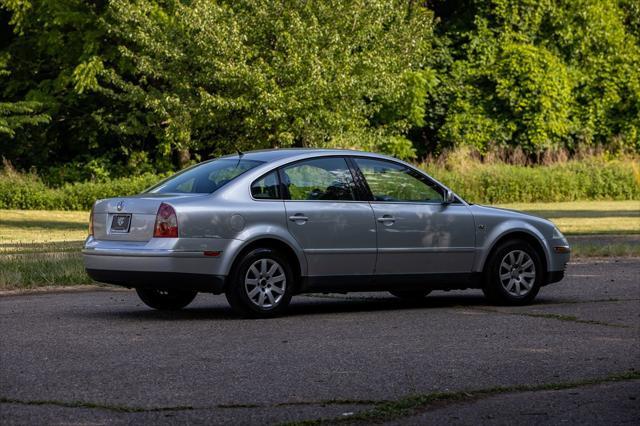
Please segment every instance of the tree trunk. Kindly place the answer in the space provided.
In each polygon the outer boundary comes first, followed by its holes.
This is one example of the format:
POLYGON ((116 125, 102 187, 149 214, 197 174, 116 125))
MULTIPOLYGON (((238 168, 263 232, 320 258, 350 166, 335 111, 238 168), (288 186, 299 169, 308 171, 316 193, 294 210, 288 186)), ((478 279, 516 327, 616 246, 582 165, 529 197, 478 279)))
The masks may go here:
POLYGON ((188 148, 178 148, 176 152, 176 158, 179 169, 182 169, 186 167, 190 164, 191 156, 190 152, 188 148))

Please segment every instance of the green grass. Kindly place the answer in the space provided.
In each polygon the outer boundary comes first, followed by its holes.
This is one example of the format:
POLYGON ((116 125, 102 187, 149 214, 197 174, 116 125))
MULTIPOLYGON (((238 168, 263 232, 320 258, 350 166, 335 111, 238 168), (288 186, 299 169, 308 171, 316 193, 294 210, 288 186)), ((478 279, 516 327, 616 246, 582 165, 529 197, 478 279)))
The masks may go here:
POLYGON ((572 241, 571 243, 572 257, 579 257, 583 258, 594 257, 640 257, 640 241, 636 240, 636 242, 630 242, 628 243, 622 242, 598 244, 590 242, 586 243, 578 241, 572 241))
POLYGON ((28 289, 46 286, 61 286, 90 284, 91 280, 85 273, 81 260, 80 249, 87 234, 88 212, 0 210, 0 290, 28 289))
POLYGON ((85 274, 80 253, 76 252, 55 252, 32 254, 4 254, 0 256, 0 290, 29 289, 46 286, 63 286, 89 284, 93 281, 85 274))
POLYGON ((545 203, 523 203, 503 204, 498 207, 519 210, 547 218, 554 222, 565 235, 604 234, 640 234, 640 201, 581 201, 577 202, 545 203))
POLYGON ((0 210, 0 247, 7 246, 13 244, 45 243, 49 242, 82 241, 87 237, 89 213, 84 211, 56 211, 34 210, 0 210))
MULTIPOLYGON (((44 286, 76 285, 92 283, 82 267, 80 249, 87 234, 88 212, 80 211, 0 210, 0 290, 26 289, 44 286)), ((572 243, 574 256, 592 257, 597 256, 640 256, 640 245, 637 241, 615 240, 610 241, 605 237, 600 241, 598 235, 607 234, 640 235, 640 201, 584 201, 584 202, 503 204, 499 206, 529 212, 553 220, 567 236, 586 236, 594 233, 594 237, 572 243)))

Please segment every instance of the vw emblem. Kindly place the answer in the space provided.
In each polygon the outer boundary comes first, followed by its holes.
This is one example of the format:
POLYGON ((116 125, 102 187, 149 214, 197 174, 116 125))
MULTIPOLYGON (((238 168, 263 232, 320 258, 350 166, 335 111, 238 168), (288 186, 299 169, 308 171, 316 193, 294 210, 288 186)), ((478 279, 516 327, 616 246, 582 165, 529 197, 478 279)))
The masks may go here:
POLYGON ((123 227, 125 223, 125 217, 120 216, 120 217, 117 218, 117 223, 119 227, 123 227))
POLYGON ((117 207, 116 205, 117 211, 122 211, 124 207, 124 201, 120 201, 119 203, 118 201, 117 207))

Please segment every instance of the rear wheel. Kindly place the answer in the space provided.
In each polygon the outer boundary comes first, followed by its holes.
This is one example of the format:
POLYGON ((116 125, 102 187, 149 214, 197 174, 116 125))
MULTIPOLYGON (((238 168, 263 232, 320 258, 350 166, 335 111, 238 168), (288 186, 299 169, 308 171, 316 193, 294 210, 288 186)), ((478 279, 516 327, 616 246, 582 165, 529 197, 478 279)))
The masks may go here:
POLYGON ((501 304, 514 305, 522 305, 530 303, 537 295, 541 286, 544 275, 543 265, 539 254, 528 242, 520 240, 511 240, 500 245, 489 260, 487 269, 485 273, 485 281, 483 289, 484 294, 493 302, 501 304))
POLYGON ((292 296, 293 276, 292 270, 286 258, 279 251, 269 248, 257 248, 244 255, 235 268, 226 292, 227 299, 232 308, 242 316, 258 318, 274 317, 283 313, 286 309, 292 296))
POLYGON ((394 290, 389 292, 390 294, 396 297, 407 300, 420 300, 424 298, 431 293, 431 290, 394 290))
POLYGON ((184 308, 193 301, 197 294, 197 291, 179 290, 168 290, 148 288, 137 288, 136 291, 141 300, 148 306, 160 310, 178 310, 184 308))

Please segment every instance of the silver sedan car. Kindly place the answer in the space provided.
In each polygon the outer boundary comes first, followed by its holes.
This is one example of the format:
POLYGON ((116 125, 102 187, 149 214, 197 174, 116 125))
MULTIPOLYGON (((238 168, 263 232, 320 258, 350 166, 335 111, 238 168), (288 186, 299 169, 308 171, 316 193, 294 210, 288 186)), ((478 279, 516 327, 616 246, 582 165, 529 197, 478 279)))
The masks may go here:
POLYGON ((247 317, 269 317, 283 313, 293 295, 310 292, 387 291, 400 298, 419 299, 433 290, 480 288, 491 301, 503 304, 526 304, 533 300, 542 286, 562 280, 570 251, 567 240, 551 222, 535 216, 468 203, 444 185, 409 164, 387 156, 355 151, 307 149, 282 149, 240 153, 205 162, 181 171, 139 195, 98 200, 92 208, 90 231, 82 252, 86 271, 95 281, 135 288, 142 301, 155 309, 179 309, 189 304, 199 292, 224 293, 233 309, 247 317))

